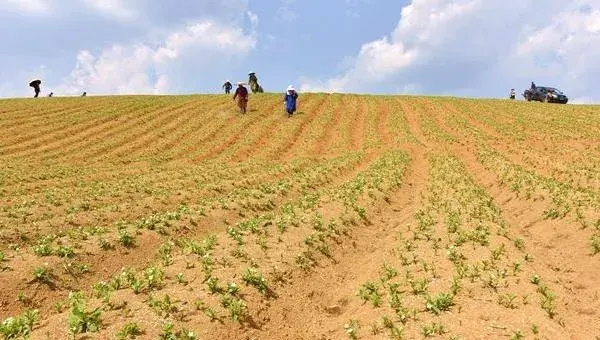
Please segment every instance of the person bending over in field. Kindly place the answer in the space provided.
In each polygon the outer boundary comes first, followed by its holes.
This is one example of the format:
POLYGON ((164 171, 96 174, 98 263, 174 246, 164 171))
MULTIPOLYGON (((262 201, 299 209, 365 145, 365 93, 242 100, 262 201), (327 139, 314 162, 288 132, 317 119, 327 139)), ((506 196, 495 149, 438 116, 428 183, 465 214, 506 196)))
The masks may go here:
POLYGON ((233 87, 230 81, 228 80, 222 85, 224 86, 222 86, 225 91, 226 94, 230 94, 231 91, 233 87))
POLYGON ((233 97, 234 101, 237 97, 237 104, 240 109, 241 114, 245 114, 246 112, 248 100, 248 90, 243 86, 245 85, 241 82, 238 83, 238 88, 237 88, 233 97))
POLYGON ((294 90, 296 89, 291 85, 289 85, 284 96, 284 102, 285 108, 288 114, 288 118, 291 117, 296 110, 297 106, 298 93, 294 90))

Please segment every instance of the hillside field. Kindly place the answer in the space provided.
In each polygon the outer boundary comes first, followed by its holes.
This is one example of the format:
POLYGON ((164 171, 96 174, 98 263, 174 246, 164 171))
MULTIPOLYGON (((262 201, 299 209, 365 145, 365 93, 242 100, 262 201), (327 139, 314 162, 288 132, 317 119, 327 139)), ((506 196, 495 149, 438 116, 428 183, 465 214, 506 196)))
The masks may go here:
POLYGON ((298 114, 287 119, 280 94, 251 95, 248 114, 240 116, 230 96, 218 95, 8 99, 0 101, 0 336, 5 338, 62 339, 600 339, 600 106, 568 105, 433 97, 301 94, 298 114))

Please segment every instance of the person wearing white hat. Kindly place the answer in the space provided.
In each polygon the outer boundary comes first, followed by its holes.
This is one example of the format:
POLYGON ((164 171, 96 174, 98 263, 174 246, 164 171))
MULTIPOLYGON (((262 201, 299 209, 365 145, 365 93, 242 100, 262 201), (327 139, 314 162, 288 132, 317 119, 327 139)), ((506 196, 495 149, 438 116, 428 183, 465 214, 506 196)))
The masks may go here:
POLYGON ((248 99, 248 90, 244 87, 244 83, 242 82, 238 82, 238 87, 233 97, 234 102, 235 101, 237 97, 237 103, 241 113, 245 115, 247 107, 248 99))
POLYGON ((288 114, 288 118, 292 116, 296 110, 297 109, 297 105, 298 95, 295 89, 292 85, 289 85, 284 96, 283 102, 284 101, 285 108, 288 114))

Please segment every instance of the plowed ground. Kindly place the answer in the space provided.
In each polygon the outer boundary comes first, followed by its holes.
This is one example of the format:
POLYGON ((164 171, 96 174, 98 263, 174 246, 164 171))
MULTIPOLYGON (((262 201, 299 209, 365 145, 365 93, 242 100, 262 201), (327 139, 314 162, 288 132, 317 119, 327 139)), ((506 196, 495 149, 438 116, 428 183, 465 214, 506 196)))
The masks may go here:
POLYGON ((427 97, 302 94, 298 114, 288 119, 277 95, 253 95, 247 115, 239 116, 229 96, 182 96, 57 98, 0 101, 0 321, 0 334, 7 338, 28 335, 33 339, 115 338, 166 339, 423 339, 600 339, 600 107, 427 97))

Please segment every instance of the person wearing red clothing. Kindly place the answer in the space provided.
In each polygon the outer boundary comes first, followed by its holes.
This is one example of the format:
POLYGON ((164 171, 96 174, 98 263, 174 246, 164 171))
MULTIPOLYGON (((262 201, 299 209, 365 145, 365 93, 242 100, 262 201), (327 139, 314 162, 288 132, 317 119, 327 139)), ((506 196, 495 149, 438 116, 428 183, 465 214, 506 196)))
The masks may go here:
POLYGON ((237 99, 237 104, 240 109, 241 114, 245 114, 246 112, 248 100, 248 90, 243 86, 245 85, 241 82, 238 83, 238 88, 237 88, 233 97, 233 101, 237 99))

